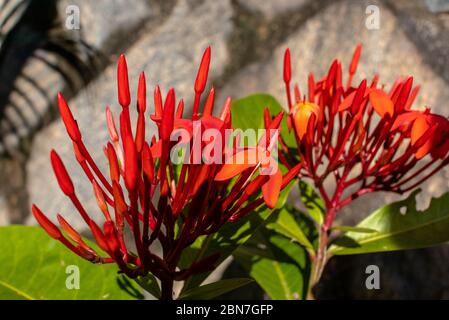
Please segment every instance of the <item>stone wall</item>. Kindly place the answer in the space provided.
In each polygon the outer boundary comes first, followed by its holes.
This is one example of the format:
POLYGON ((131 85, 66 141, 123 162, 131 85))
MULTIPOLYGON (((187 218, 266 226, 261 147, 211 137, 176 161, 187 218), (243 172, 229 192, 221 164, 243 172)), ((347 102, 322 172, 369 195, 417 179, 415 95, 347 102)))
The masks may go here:
MULTIPOLYGON (((192 102, 195 72, 203 51, 208 45, 212 46, 211 80, 218 92, 218 101, 223 101, 229 94, 236 98, 256 92, 269 92, 285 104, 282 77, 282 59, 285 48, 290 46, 294 68, 293 77, 304 89, 308 72, 323 76, 334 58, 340 59, 346 67, 358 42, 364 44, 359 72, 359 76, 371 76, 379 72, 381 82, 390 85, 397 76, 413 75, 422 88, 417 104, 430 106, 443 115, 449 115, 449 63, 449 14, 430 12, 422 0, 194 0, 147 0, 125 1, 119 0, 77 1, 53 1, 57 10, 56 29, 44 34, 53 37, 56 31, 76 43, 70 49, 91 74, 66 77, 75 66, 48 48, 43 40, 22 64, 17 76, 11 79, 12 89, 7 91, 0 89, 0 150, 0 226, 14 223, 35 224, 29 213, 30 204, 35 201, 47 213, 63 212, 74 225, 82 227, 69 204, 59 191, 51 170, 48 153, 53 147, 61 154, 73 176, 80 197, 95 217, 96 207, 89 185, 82 178, 61 121, 55 121, 55 95, 57 91, 65 91, 95 159, 102 158, 102 146, 107 138, 103 107, 109 105, 117 111, 115 70, 118 54, 126 52, 132 88, 136 89, 138 72, 145 70, 149 88, 158 83, 165 92, 173 85, 189 106, 192 102), (65 30, 66 7, 75 4, 80 8, 81 30, 65 30), (379 29, 371 30, 364 25, 367 18, 366 8, 370 5, 378 6, 380 15, 379 29), (33 86, 29 79, 35 79, 40 86, 33 86), (24 111, 24 118, 17 115, 17 110, 24 111)), ((449 270, 446 262, 449 257, 449 248, 443 246, 438 248, 334 259, 329 265, 317 293, 324 298, 449 298, 449 270), (382 271, 381 290, 368 292, 363 288, 363 278, 366 264, 378 264, 382 271)), ((399 198, 393 194, 370 195, 356 202, 341 214, 340 221, 353 223, 384 203, 399 198)), ((449 190, 449 170, 444 171, 425 184, 422 207, 429 198, 449 190)), ((10 49, 6 61, 13 61, 21 40, 10 49)), ((8 75, 8 65, 0 65, 2 79, 8 75)), ((19 26, 26 31, 30 24, 23 23, 19 26)), ((250 298, 255 295, 240 293, 250 298)))

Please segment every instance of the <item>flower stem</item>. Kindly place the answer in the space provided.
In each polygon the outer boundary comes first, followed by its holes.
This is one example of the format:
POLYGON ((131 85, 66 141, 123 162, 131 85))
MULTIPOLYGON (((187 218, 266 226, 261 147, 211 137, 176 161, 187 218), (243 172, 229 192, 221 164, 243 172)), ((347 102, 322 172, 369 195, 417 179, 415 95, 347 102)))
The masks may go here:
POLYGON ((161 280, 161 300, 173 300, 173 290, 174 280, 172 277, 168 277, 165 279, 161 280))

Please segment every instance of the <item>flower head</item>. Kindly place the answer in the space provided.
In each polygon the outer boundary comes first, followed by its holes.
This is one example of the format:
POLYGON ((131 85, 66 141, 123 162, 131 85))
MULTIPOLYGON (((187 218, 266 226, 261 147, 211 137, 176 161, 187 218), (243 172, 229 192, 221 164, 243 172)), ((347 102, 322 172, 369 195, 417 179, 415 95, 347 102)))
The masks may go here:
MULTIPOLYGON (((61 94, 58 100, 62 118, 74 147, 74 152, 81 167, 92 185, 92 192, 104 217, 103 224, 97 225, 79 200, 69 174, 56 151, 51 151, 51 162, 58 182, 63 192, 72 202, 88 226, 99 247, 105 252, 104 256, 86 245, 76 231, 62 216, 58 216, 59 228, 52 222, 33 204, 33 213, 40 225, 52 236, 78 255, 91 261, 104 263, 115 262, 124 273, 131 277, 143 276, 150 272, 160 279, 170 279, 182 280, 195 273, 207 271, 214 267, 217 255, 196 262, 181 271, 176 269, 182 251, 196 240, 199 236, 214 233, 225 223, 238 220, 264 203, 271 207, 275 206, 279 193, 299 171, 298 165, 284 176, 278 169, 271 175, 259 174, 256 168, 265 165, 264 158, 240 167, 236 164, 229 164, 224 161, 240 152, 233 140, 231 149, 225 142, 223 133, 232 127, 230 111, 231 99, 226 99, 219 117, 213 116, 215 89, 211 89, 201 114, 199 110, 200 98, 205 89, 210 60, 210 47, 204 54, 194 86, 195 98, 191 117, 184 118, 184 103, 182 99, 177 103, 174 89, 169 89, 164 100, 159 86, 154 89, 154 113, 150 117, 157 127, 157 134, 147 141, 145 127, 147 120, 146 81, 143 72, 139 77, 137 97, 137 123, 133 129, 130 114, 130 99, 126 58, 121 54, 118 65, 118 102, 122 106, 117 127, 111 109, 106 108, 106 122, 111 141, 104 148, 105 157, 110 169, 106 176, 97 166, 84 143, 76 121, 61 94), (173 163, 171 156, 183 144, 182 163, 173 163), (154 252, 151 245, 158 240, 163 247, 163 255, 159 256, 154 252), (207 141, 200 139, 200 133, 205 130, 216 133, 207 141), (200 150, 210 150, 209 154, 198 160, 198 156, 194 151, 198 145, 200 150), (125 241, 124 233, 128 230, 132 233, 134 241, 132 246, 125 241)), ((261 149, 265 155, 272 149, 275 138, 265 136, 262 140, 269 145, 260 143, 258 147, 245 147, 244 152, 261 149)), ((278 132, 282 114, 267 124, 267 128, 278 132)))
MULTIPOLYGON (((332 64, 327 75, 315 82, 313 75, 309 75, 308 98, 299 96, 299 87, 295 85, 295 98, 294 103, 290 93, 290 54, 287 48, 284 63, 284 74, 289 110, 289 121, 296 137, 299 155, 303 164, 301 175, 310 178, 320 190, 328 208, 337 210, 363 194, 380 190, 402 193, 413 189, 440 169, 449 162, 449 122, 447 118, 431 113, 430 109, 420 110, 411 109, 420 87, 413 87, 413 78, 398 79, 388 92, 383 85, 379 85, 379 79, 377 75, 370 81, 364 79, 357 85, 352 85, 361 52, 360 44, 355 51, 349 69, 348 82, 343 86, 341 64, 336 59, 332 64), (337 185, 333 196, 329 196, 328 191, 323 188, 323 182, 329 177, 333 177, 337 185), (348 188, 357 186, 356 191, 343 197, 348 188), (420 160, 427 157, 427 161, 420 160)), ((325 228, 330 228, 334 212, 327 217, 325 228)))

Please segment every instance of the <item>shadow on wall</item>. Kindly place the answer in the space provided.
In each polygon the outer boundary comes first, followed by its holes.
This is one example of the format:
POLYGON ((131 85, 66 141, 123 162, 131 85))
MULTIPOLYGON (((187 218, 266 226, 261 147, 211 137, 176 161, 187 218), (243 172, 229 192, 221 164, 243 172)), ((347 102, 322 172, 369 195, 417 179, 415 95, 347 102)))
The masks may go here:
POLYGON ((52 119, 54 115, 51 110, 57 91, 62 91, 69 97, 73 95, 90 80, 94 77, 101 63, 102 55, 84 41, 81 32, 74 33, 78 38, 67 32, 58 14, 57 5, 59 0, 0 0, 0 155, 14 154, 18 151, 27 152, 27 141, 31 134, 52 119))

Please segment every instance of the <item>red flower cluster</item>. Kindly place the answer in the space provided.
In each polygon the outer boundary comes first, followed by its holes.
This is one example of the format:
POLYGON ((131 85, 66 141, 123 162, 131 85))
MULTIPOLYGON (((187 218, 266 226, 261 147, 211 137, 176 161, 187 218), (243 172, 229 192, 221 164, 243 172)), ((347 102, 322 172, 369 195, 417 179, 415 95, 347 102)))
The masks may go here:
MULTIPOLYGON (((140 74, 137 98, 137 124, 133 133, 130 117, 130 96, 127 67, 125 57, 121 56, 118 65, 118 100, 121 106, 119 134, 117 131, 111 111, 107 108, 106 115, 111 141, 104 149, 109 166, 109 179, 100 171, 85 146, 78 125, 62 95, 58 96, 60 114, 73 144, 77 160, 92 184, 95 195, 105 220, 103 227, 94 222, 79 201, 70 177, 57 153, 51 151, 51 162, 61 190, 68 196, 89 227, 98 245, 108 256, 103 257, 84 242, 79 234, 58 214, 58 219, 64 234, 34 204, 32 209, 34 216, 49 235, 58 240, 78 255, 91 261, 103 263, 116 262, 123 273, 131 277, 143 276, 150 272, 161 280, 166 286, 167 298, 171 297, 170 283, 174 280, 183 280, 192 275, 212 269, 220 253, 195 262, 185 270, 176 269, 183 249, 193 243, 199 236, 214 233, 226 222, 236 220, 260 206, 265 200, 268 206, 274 207, 280 191, 299 172, 299 164, 284 176, 278 171, 272 176, 258 174, 257 168, 262 164, 227 164, 224 160, 220 163, 192 163, 187 161, 180 165, 174 165, 169 158, 175 142, 170 138, 177 129, 182 128, 193 134, 187 142, 190 146, 195 140, 194 121, 200 122, 202 129, 213 128, 220 132, 231 127, 231 98, 227 99, 218 118, 212 115, 215 91, 211 89, 202 113, 198 113, 201 96, 206 85, 210 59, 210 47, 204 53, 194 86, 195 94, 192 118, 183 118, 184 104, 182 98, 176 106, 175 91, 170 88, 164 102, 158 85, 154 91, 154 113, 149 117, 158 127, 158 137, 153 137, 150 142, 145 141, 146 105, 146 91, 145 74, 140 74), (124 233, 129 228, 134 238, 135 253, 124 239, 124 233), (163 256, 157 256, 150 247, 157 239, 163 248, 163 256)), ((235 157, 238 150, 234 148, 229 149, 219 137, 208 143, 217 144, 224 157, 235 157)), ((278 130, 282 114, 267 123, 267 129, 278 130)), ((251 152, 246 147, 243 152, 251 152)), ((184 157, 192 157, 191 152, 184 157)))
POLYGON ((294 87, 294 103, 291 94, 291 61, 289 48, 284 55, 284 78, 289 109, 289 126, 294 130, 300 157, 303 166, 301 174, 313 180, 315 186, 319 189, 328 210, 323 228, 326 233, 331 226, 337 211, 354 199, 366 193, 381 190, 401 193, 413 189, 440 169, 449 162, 449 120, 433 113, 428 109, 421 111, 411 109, 420 87, 413 87, 413 78, 398 79, 388 92, 379 82, 378 75, 369 83, 365 79, 357 86, 352 86, 352 80, 357 68, 361 50, 360 44, 355 51, 349 69, 349 77, 345 86, 343 83, 341 62, 334 60, 327 75, 319 81, 315 81, 313 74, 309 74, 307 95, 302 96, 297 83, 294 87), (334 177, 336 184, 335 192, 330 197, 322 182, 329 177, 334 177), (351 187, 357 191, 343 197, 345 192, 351 187), (419 161, 428 154, 429 161, 419 161))

